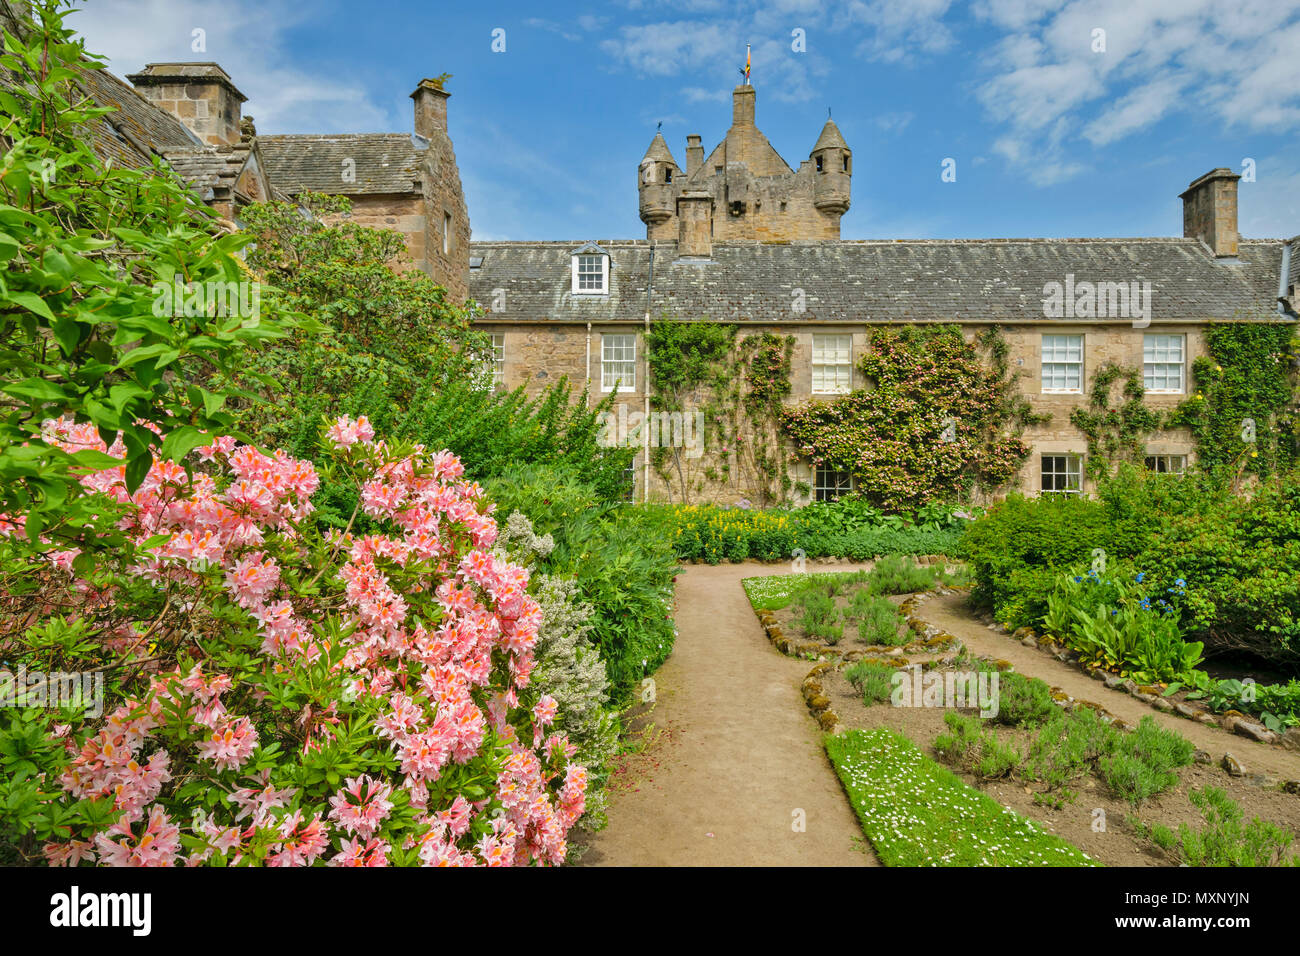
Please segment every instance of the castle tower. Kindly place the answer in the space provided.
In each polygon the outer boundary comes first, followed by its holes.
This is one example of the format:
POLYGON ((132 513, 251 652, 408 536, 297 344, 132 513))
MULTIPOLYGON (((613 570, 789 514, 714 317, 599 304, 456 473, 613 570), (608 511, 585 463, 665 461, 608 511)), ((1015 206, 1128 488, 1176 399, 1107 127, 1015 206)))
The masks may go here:
POLYGON ((647 239, 678 239, 680 255, 707 258, 712 243, 738 239, 785 241, 796 239, 839 239, 840 219, 850 206, 851 153, 837 126, 828 119, 808 159, 793 170, 757 127, 755 118, 756 88, 746 84, 733 89, 732 120, 724 138, 706 156, 700 135, 692 134, 687 138, 685 175, 679 169, 661 134, 656 134, 638 168, 640 216, 647 226, 647 239))
POLYGON ((847 212, 850 202, 851 153, 835 123, 829 117, 810 155, 815 172, 814 202, 816 207, 824 213, 838 217, 847 212))
POLYGON ((673 217, 676 211, 676 192, 680 187, 683 177, 661 133, 657 132, 638 167, 638 189, 640 200, 640 217, 647 225, 647 238, 660 238, 657 227, 661 227, 673 217))

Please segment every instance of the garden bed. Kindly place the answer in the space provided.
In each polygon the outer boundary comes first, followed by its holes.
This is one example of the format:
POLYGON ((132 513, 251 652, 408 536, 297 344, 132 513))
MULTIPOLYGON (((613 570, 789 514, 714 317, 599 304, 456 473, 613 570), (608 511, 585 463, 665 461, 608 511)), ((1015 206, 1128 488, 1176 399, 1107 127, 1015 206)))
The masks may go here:
MULTIPOLYGON (((1046 832, 1055 834, 1100 863, 1110 866, 1171 866, 1180 863, 1176 852, 1160 847, 1142 827, 1175 830, 1183 823, 1199 833, 1205 826, 1201 813, 1192 805, 1189 794, 1209 786, 1222 790, 1242 811, 1247 821, 1256 816, 1300 837, 1300 797, 1275 787, 1261 787, 1247 778, 1234 777, 1216 765, 1193 762, 1177 769, 1177 784, 1136 804, 1112 792, 1104 780, 1093 774, 1084 774, 1069 786, 1075 794, 1070 800, 1050 791, 1042 781, 1028 781, 1013 773, 998 779, 986 780, 958 766, 947 769, 998 804, 1034 821, 1046 832)), ((842 667, 824 666, 816 678, 828 711, 835 714, 838 725, 847 731, 891 731, 913 741, 924 756, 939 759, 934 740, 951 731, 943 718, 954 710, 941 707, 894 707, 887 701, 866 706, 862 693, 849 682, 842 667)), ((980 726, 1002 745, 1023 753, 1035 738, 1037 729, 996 725, 985 719, 980 726)), ((941 672, 953 670, 953 666, 943 666, 941 672)))

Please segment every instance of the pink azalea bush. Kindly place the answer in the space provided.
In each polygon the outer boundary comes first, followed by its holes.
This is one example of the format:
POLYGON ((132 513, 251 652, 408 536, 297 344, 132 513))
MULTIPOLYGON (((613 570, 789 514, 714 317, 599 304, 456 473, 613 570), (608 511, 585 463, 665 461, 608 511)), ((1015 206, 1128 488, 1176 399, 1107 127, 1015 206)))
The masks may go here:
MULTIPOLYGON (((76 720, 55 730, 67 752, 52 798, 66 810, 42 853, 51 864, 158 865, 504 865, 564 862, 568 831, 583 813, 587 776, 565 735, 549 732, 557 702, 529 687, 541 610, 528 591, 529 573, 492 550, 498 527, 478 485, 465 480, 456 456, 378 442, 366 420, 342 418, 329 428, 332 476, 354 482, 359 502, 347 529, 322 532, 311 517, 319 476, 313 464, 220 438, 192 455, 192 474, 173 462, 157 462, 135 494, 127 494, 123 466, 85 475, 84 486, 118 503, 121 528, 133 542, 114 574, 81 581, 71 572, 75 551, 52 556, 83 614, 101 625, 117 694, 100 721, 76 720)), ((70 449, 105 449, 92 426, 51 423, 46 437, 70 449)))

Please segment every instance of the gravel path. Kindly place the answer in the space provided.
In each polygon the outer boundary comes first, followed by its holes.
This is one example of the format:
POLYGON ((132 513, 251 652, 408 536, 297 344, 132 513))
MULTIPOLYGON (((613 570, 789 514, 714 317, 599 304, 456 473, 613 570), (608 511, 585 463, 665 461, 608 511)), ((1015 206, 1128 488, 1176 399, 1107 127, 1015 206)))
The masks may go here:
POLYGON ((744 577, 773 574, 772 565, 748 563, 715 566, 693 565, 681 572, 676 585, 678 639, 672 656, 654 676, 657 703, 649 718, 657 730, 645 754, 634 757, 612 792, 608 828, 593 836, 582 865, 777 865, 847 866, 880 865, 867 844, 821 745, 821 733, 802 701, 798 686, 813 664, 780 655, 767 641, 739 581, 744 577), (802 810, 803 830, 795 829, 802 810))

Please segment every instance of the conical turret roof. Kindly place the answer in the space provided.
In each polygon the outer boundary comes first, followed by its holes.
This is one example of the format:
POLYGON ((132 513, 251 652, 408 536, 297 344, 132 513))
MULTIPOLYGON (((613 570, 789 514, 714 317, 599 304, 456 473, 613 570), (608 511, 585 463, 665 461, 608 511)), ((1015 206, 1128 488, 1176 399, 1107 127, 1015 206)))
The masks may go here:
POLYGON ((847 145, 834 121, 828 118, 812 151, 813 152, 828 148, 837 148, 848 149, 847 145))
POLYGON ((661 133, 657 132, 651 142, 643 158, 642 163, 647 160, 671 163, 676 166, 676 161, 672 155, 666 142, 661 133))

